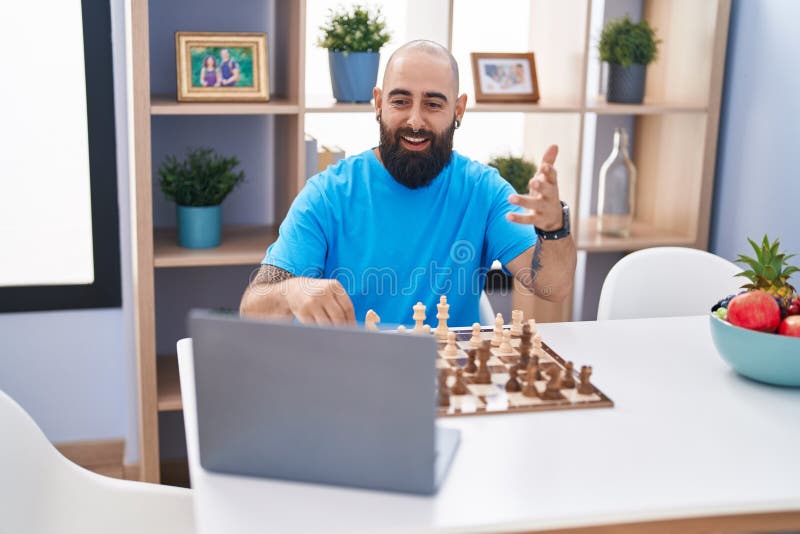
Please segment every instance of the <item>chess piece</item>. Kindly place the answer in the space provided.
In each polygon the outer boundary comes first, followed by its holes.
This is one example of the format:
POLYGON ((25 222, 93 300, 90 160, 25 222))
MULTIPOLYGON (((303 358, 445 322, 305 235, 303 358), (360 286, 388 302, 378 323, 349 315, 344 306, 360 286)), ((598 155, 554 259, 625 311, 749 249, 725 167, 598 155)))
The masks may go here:
POLYGON ((574 377, 574 366, 572 361, 566 361, 565 368, 564 377, 561 385, 563 389, 573 389, 576 385, 574 377))
POLYGON ((544 380, 544 376, 542 375, 541 370, 539 364, 539 355, 533 354, 530 359, 528 368, 529 372, 533 368, 533 381, 539 381, 544 380))
POLYGON ((530 360, 531 342, 530 343, 531 335, 530 326, 527 324, 523 324, 522 331, 520 338, 520 344, 518 348, 520 356, 519 365, 521 369, 527 369, 530 360))
POLYGON ((496 347, 500 346, 502 342, 502 338, 504 327, 504 323, 503 318, 501 313, 497 313, 495 320, 494 335, 493 339, 491 341, 491 345, 496 347))
POLYGON ((447 344, 443 352, 445 356, 456 356, 458 353, 458 347, 456 343, 456 332, 448 332, 447 339, 447 344))
POLYGON ((594 393, 594 388, 589 379, 592 373, 592 366, 582 366, 580 373, 580 384, 578 385, 577 392, 580 394, 589 395, 594 393))
POLYGON ((415 326, 413 328, 413 333, 422 333, 424 330, 424 322, 426 318, 425 309, 426 311, 426 306, 420 302, 416 302, 418 303, 412 307, 414 313, 412 317, 415 322, 415 326))
POLYGON ((523 324, 523 319, 524 311, 516 309, 512 311, 512 324, 510 329, 512 336, 518 337, 522 334, 523 324))
POLYGON ((463 376, 463 371, 460 367, 456 371, 456 379, 454 385, 451 387, 450 392, 453 395, 463 395, 469 393, 463 376))
POLYGON ((554 366, 548 371, 549 379, 545 387, 545 391, 543 393, 542 398, 548 400, 558 400, 564 397, 560 392, 561 386, 561 372, 560 367, 554 366))
POLYGON ((534 319, 529 319, 527 322, 530 328, 532 336, 536 336, 537 335, 536 320, 534 319))
POLYGON ((505 390, 508 392, 518 392, 522 389, 518 378, 518 366, 514 365, 509 369, 510 377, 505 386, 505 390))
POLYGON ((475 322, 472 326, 472 336, 469 342, 470 346, 476 347, 480 346, 481 342, 482 342, 481 327, 480 323, 475 322))
POLYGON ((503 340, 501 344, 498 349, 498 352, 502 354, 513 354, 514 352, 513 348, 511 344, 511 335, 512 335, 510 331, 503 331, 503 340))
POLYGON ((491 374, 488 365, 488 360, 491 358, 490 345, 488 341, 483 341, 482 345, 477 350, 477 357, 479 362, 479 366, 475 378, 475 383, 480 384, 491 384, 491 374))
POLYGON ((464 372, 472 374, 476 373, 478 369, 475 362, 476 358, 476 349, 467 349, 468 362, 464 369, 464 372))
POLYGON ((407 328, 403 325, 399 325, 397 329, 397 332, 400 333, 405 333, 407 332, 407 328))
POLYGON ((448 376, 448 372, 446 369, 442 369, 439 374, 438 381, 438 403, 439 407, 446 407, 450 406, 450 402, 449 393, 447 385, 448 376))
POLYGON ((377 313, 373 309, 369 309, 366 314, 365 319, 365 325, 367 330, 377 331, 379 329, 376 325, 380 322, 380 318, 377 313))
POLYGON ((528 397, 539 397, 539 394, 536 388, 535 381, 535 376, 537 372, 537 369, 533 367, 528 367, 527 371, 526 382, 522 389, 523 396, 528 397))
POLYGON ((421 333, 426 334, 431 334, 432 330, 430 325, 424 324, 423 323, 421 333))
POLYGON ((450 305, 447 303, 447 299, 445 295, 441 295, 440 298, 439 304, 437 304, 437 314, 438 324, 435 333, 437 339, 444 340, 448 338, 448 331, 447 321, 449 317, 449 309, 450 305))

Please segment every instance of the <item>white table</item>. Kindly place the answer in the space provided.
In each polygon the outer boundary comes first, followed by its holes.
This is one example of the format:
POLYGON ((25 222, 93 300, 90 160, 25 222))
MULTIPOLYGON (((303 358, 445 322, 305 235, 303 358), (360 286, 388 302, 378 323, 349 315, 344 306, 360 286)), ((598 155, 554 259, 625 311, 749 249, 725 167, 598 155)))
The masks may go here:
POLYGON ((432 498, 207 473, 199 464, 195 396, 190 339, 179 342, 179 360, 191 479, 195 492, 196 523, 201 534, 275 532, 478 532, 547 530, 625 523, 640 523, 633 531, 658 531, 729 527, 733 529, 800 529, 800 390, 763 385, 738 376, 720 359, 711 341, 707 317, 548 324, 538 325, 545 342, 577 365, 593 365, 593 382, 615 402, 614 408, 452 418, 442 420, 440 424, 462 430, 462 443, 440 493, 432 498), (659 521, 678 518, 684 521, 665 524, 659 521))

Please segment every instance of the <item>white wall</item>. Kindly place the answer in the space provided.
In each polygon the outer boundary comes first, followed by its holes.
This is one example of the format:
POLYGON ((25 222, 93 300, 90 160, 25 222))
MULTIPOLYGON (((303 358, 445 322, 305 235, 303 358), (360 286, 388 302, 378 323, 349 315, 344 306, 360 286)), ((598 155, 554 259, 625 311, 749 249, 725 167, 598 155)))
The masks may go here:
MULTIPOLYGON (((721 119, 711 237, 711 251, 732 260, 740 253, 748 253, 747 235, 759 241, 765 232, 772 238, 779 237, 785 250, 800 255, 800 152, 797 147, 800 140, 800 71, 796 52, 800 49, 800 35, 795 28, 800 16, 800 3, 795 0, 736 0, 732 8, 721 119)), ((796 274, 793 279, 794 286, 800 286, 800 278, 796 274)), ((800 256, 793 261, 800 264, 800 256)))

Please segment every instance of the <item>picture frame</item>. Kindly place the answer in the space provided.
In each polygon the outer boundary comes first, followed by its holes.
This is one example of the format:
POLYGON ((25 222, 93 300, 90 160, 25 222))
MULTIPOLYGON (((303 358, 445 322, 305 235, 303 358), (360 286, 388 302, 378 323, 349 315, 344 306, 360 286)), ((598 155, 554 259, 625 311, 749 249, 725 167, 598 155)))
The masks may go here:
POLYGON ((522 53, 508 52, 491 53, 485 52, 472 52, 471 56, 475 96, 476 103, 502 103, 537 102, 540 98, 535 63, 535 57, 533 52, 526 52, 522 53))
POLYGON ((175 32, 177 83, 177 101, 182 102, 269 102, 268 50, 266 33, 228 32, 175 32))

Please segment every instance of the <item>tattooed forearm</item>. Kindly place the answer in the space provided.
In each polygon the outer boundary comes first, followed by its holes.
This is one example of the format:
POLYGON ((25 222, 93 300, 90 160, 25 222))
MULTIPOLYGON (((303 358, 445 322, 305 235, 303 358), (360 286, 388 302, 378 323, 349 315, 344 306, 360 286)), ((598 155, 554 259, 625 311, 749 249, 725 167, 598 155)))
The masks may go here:
POLYGON ((252 285, 269 285, 281 282, 281 281, 295 277, 292 273, 273 265, 266 264, 261 266, 252 281, 252 285))
POLYGON ((540 270, 542 269, 542 265, 540 260, 542 244, 542 240, 537 238, 537 240, 534 247, 531 264, 531 278, 530 280, 531 288, 538 275, 540 270))

